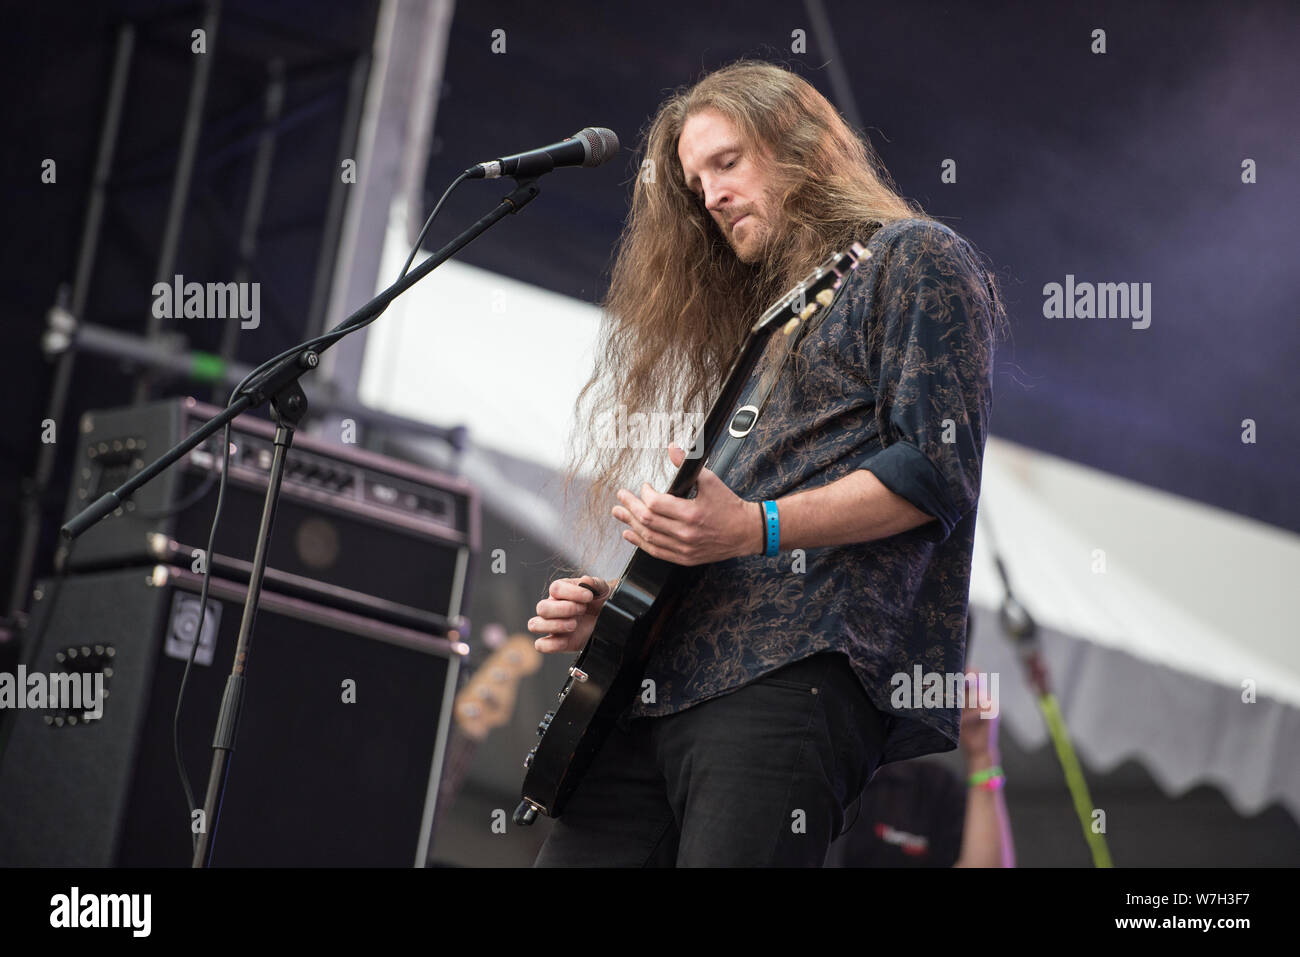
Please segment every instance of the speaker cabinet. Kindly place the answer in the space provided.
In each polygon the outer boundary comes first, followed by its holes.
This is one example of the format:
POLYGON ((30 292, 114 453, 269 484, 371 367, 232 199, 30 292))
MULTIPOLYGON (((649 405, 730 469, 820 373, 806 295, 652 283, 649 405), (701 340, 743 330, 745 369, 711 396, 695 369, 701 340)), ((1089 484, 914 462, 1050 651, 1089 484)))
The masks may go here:
MULTIPOLYGON (((40 639, 27 656, 27 673, 96 670, 105 676, 102 715, 91 722, 74 713, 25 709, 11 712, 0 768, 0 866, 189 866, 192 855, 191 817, 173 758, 173 717, 185 663, 195 639, 199 641, 181 716, 181 746, 197 806, 202 804, 211 763, 214 723, 234 655, 245 592, 241 584, 213 578, 203 625, 198 614, 201 577, 184 568, 161 565, 80 575, 39 583, 29 634, 40 639)), ((426 860, 454 690, 466 647, 455 632, 433 636, 264 590, 247 665, 247 688, 214 841, 213 866, 422 866, 426 860)))

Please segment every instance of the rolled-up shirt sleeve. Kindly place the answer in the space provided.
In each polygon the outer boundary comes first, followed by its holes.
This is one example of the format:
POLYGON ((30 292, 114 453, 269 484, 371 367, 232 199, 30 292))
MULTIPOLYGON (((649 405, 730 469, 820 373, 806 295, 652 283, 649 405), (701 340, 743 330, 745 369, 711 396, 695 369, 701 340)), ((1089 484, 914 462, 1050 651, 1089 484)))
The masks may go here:
POLYGON ((907 225, 880 258, 874 292, 863 304, 862 330, 871 380, 876 391, 876 424, 881 448, 859 463, 890 490, 937 520, 918 527, 917 534, 941 543, 977 502, 991 400, 992 312, 984 272, 967 243, 942 224, 915 221, 907 225))

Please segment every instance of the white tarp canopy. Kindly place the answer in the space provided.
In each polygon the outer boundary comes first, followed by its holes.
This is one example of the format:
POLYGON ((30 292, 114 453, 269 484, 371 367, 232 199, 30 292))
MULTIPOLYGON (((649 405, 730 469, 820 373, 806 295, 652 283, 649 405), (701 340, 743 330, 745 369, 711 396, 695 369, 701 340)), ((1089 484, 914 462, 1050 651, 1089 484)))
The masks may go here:
POLYGON ((1300 762, 1294 743, 1300 733, 1300 655, 1294 614, 1286 607, 1300 564, 1299 536, 1003 441, 991 440, 986 451, 972 578, 974 656, 980 670, 1001 672, 1000 698, 1006 727, 1027 750, 1046 743, 1047 731, 1007 640, 981 641, 982 636, 1002 633, 992 612, 1002 603, 1002 582, 993 565, 990 538, 997 541, 1015 593, 1037 621, 1054 692, 1080 756, 1094 767, 1108 771, 1128 757, 1141 761, 1166 792, 1176 796, 1203 782, 1219 787, 1239 813, 1253 814, 1277 800, 1300 822, 1300 762))

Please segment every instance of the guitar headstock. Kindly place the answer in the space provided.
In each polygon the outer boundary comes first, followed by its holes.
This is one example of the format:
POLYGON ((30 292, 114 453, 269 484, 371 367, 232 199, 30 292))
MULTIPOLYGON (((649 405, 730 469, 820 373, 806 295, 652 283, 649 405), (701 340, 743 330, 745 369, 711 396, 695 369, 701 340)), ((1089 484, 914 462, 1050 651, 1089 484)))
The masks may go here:
POLYGON ((847 277, 856 269, 860 262, 870 257, 872 253, 862 244, 854 241, 846 251, 832 253, 804 279, 783 296, 758 319, 753 328, 756 333, 774 323, 795 324, 805 321, 817 312, 831 304, 835 295, 847 277))
MULTIPOLYGON (((696 494, 696 479, 707 458, 716 473, 712 456, 717 453, 717 443, 725 438, 724 431, 735 439, 743 439, 756 422, 761 410, 753 404, 737 407, 745 381, 754 367, 763 348, 775 333, 794 338, 796 332, 807 332, 806 321, 832 305, 839 290, 861 262, 871 257, 870 251, 861 243, 853 242, 846 251, 833 253, 766 311, 753 325, 740 352, 732 362, 719 395, 701 427, 694 432, 686 458, 669 487, 669 494, 690 499, 696 494)), ((798 340, 789 337, 788 346, 798 340)))
POLYGON ((456 696, 453 711, 458 727, 468 737, 476 741, 482 741, 491 730, 507 723, 513 714, 519 683, 523 676, 537 671, 541 667, 542 655, 534 646, 534 638, 524 634, 514 634, 471 675, 469 680, 456 696))

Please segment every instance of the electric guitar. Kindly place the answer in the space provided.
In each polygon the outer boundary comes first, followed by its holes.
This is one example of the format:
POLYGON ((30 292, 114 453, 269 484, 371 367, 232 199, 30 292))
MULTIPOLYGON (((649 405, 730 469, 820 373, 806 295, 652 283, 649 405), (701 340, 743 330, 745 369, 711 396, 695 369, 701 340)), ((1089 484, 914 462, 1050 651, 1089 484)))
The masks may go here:
MULTIPOLYGON (((522 799, 513 817, 516 824, 532 824, 539 812, 557 818, 619 717, 638 692, 647 656, 677 604, 680 566, 636 550, 602 607, 586 645, 578 655, 558 696, 558 707, 544 715, 538 727, 539 741, 526 757, 522 799)), ((669 488, 670 495, 692 498, 700 471, 707 466, 720 476, 754 425, 785 359, 810 328, 809 319, 828 310, 849 276, 870 253, 863 245, 854 242, 847 251, 834 253, 753 323, 691 450, 669 488), (775 344, 779 361, 769 361, 753 388, 745 391, 774 334, 781 337, 775 344)))

